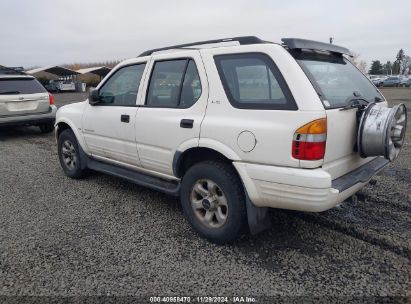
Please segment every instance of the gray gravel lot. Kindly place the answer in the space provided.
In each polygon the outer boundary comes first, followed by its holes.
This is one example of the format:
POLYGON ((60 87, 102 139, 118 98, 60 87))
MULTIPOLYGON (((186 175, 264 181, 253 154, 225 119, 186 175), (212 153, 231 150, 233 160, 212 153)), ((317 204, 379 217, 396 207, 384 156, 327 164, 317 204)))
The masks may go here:
MULTIPOLYGON (((320 214, 314 214, 273 210, 273 229, 257 236, 246 236, 231 246, 216 246, 198 237, 185 221, 177 199, 135 185, 113 177, 94 173, 82 181, 72 180, 64 175, 58 163, 55 140, 52 134, 43 135, 35 128, 0 129, 0 295, 72 296, 85 295, 189 295, 216 296, 220 295, 357 296, 411 296, 411 152, 409 132, 406 146, 398 160, 376 178, 378 184, 367 186, 361 193, 359 202, 348 202, 339 207, 320 214)), ((56 94, 57 105, 85 99, 83 94, 56 94)), ((411 90, 397 100, 411 101, 411 90)))

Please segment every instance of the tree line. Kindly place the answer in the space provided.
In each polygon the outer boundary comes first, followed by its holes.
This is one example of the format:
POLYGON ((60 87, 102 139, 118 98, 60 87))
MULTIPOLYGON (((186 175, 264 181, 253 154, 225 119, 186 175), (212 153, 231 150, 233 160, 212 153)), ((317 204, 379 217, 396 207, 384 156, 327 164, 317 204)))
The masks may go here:
POLYGON ((370 66, 369 74, 374 75, 384 75, 382 74, 388 75, 395 74, 393 75, 406 74, 411 74, 411 57, 407 55, 403 49, 400 49, 397 54, 395 62, 388 61, 384 64, 379 61, 381 60, 376 60, 372 61, 371 68, 370 66))

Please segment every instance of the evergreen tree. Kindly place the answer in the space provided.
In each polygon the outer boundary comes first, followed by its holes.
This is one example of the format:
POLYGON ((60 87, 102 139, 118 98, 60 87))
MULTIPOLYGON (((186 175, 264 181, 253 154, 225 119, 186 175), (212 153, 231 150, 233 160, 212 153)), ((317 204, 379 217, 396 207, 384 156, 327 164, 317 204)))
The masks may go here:
POLYGON ((383 74, 383 67, 380 61, 378 60, 374 60, 376 61, 372 61, 371 67, 368 74, 375 75, 383 74))

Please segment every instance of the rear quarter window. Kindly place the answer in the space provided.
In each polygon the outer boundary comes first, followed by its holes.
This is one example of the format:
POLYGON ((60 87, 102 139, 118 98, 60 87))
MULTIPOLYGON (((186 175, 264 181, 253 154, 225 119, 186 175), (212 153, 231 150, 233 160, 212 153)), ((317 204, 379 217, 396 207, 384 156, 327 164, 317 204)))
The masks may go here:
POLYGON ((214 58, 226 95, 232 105, 237 108, 248 109, 262 109, 285 110, 297 110, 297 106, 289 89, 283 77, 271 58, 264 54, 260 53, 244 53, 240 54, 216 55, 214 58))
POLYGON ((43 93, 47 92, 45 88, 35 79, 30 78, 24 79, 26 78, 17 78, 13 79, 7 78, 9 79, 0 79, 0 94, 28 94, 43 93))

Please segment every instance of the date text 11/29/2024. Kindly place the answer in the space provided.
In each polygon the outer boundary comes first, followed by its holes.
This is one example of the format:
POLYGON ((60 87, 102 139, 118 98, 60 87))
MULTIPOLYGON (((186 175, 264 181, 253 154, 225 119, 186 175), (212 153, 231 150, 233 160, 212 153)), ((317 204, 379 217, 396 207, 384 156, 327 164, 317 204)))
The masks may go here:
POLYGON ((149 299, 151 303, 255 303, 257 302, 256 298, 252 297, 236 296, 231 297, 217 296, 197 296, 193 297, 187 296, 154 296, 149 299))

